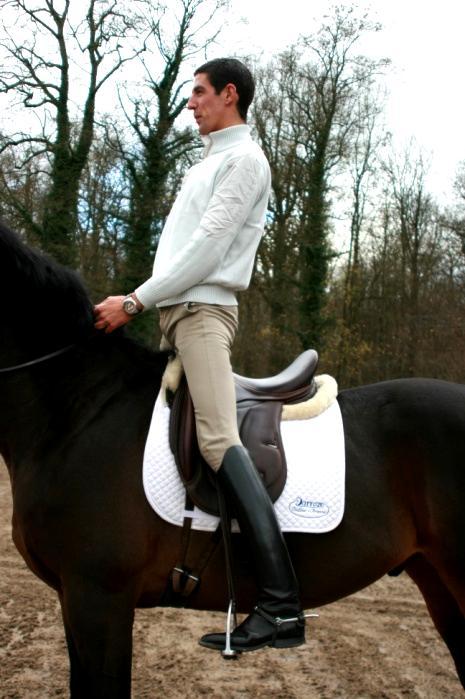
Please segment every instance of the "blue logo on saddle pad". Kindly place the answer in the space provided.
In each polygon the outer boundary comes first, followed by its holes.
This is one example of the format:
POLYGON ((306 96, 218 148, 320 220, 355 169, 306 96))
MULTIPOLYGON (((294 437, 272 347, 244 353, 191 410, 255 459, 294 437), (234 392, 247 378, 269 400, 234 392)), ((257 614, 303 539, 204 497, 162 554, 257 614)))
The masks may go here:
POLYGON ((329 506, 324 502, 312 500, 306 500, 300 497, 298 497, 289 504, 289 508, 292 513, 298 516, 308 518, 315 518, 324 516, 329 513, 329 506))

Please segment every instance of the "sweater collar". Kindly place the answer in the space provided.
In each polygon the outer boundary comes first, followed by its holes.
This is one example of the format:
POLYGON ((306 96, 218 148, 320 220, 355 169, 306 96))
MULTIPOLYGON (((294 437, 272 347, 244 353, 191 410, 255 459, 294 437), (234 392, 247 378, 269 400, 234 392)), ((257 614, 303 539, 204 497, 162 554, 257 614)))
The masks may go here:
POLYGON ((204 144, 204 157, 217 153, 237 145, 247 140, 251 139, 249 126, 245 124, 240 124, 217 131, 211 133, 205 136, 200 136, 204 144))

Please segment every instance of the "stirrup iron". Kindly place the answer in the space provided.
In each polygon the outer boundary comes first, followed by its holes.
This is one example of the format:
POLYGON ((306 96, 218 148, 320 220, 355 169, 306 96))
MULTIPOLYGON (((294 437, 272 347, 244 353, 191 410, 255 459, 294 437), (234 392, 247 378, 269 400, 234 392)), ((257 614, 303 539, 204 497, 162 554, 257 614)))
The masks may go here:
POLYGON ((229 605, 227 614, 226 625, 225 644, 225 648, 221 652, 223 659, 237 659, 241 652, 231 649, 231 636, 233 629, 231 628, 232 624, 231 623, 234 619, 234 629, 237 625, 237 620, 235 608, 235 601, 231 598, 229 605))
POLYGON ((218 485, 218 499, 223 537, 226 569, 229 597, 230 598, 226 621, 225 648, 221 651, 223 659, 238 659, 239 653, 231 648, 231 635, 237 625, 235 587, 234 582, 231 539, 231 518, 229 509, 222 489, 218 485), (234 626, 232 628, 232 622, 234 622, 234 626))

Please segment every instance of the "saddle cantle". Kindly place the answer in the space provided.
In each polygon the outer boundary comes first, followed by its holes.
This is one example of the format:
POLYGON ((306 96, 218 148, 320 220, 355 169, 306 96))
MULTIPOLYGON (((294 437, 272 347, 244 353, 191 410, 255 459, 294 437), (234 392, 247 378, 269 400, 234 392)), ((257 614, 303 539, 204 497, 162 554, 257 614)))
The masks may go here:
MULTIPOLYGON (((285 485, 287 472, 285 455, 281 437, 280 423, 283 404, 299 403, 309 399, 317 390, 313 379, 318 364, 318 354, 313 350, 307 350, 297 357, 292 364, 279 374, 267 378, 253 379, 234 374, 236 394, 238 427, 242 442, 248 450, 273 502, 279 497, 285 485)), ((214 515, 219 515, 214 473, 201 456, 196 436, 194 408, 184 375, 171 403, 170 426, 170 445, 182 480, 192 503, 204 511, 214 515)))

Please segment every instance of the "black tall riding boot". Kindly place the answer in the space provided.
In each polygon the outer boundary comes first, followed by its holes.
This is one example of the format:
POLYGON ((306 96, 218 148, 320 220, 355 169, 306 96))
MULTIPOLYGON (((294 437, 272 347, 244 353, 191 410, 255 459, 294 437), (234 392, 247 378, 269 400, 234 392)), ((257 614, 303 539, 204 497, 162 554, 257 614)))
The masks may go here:
MULTIPOLYGON (((231 500, 241 531, 248 543, 255 570, 259 593, 257 604, 254 610, 231 634, 231 649, 238 651, 250 651, 269 646, 284 648, 298 646, 305 642, 305 619, 300 606, 298 585, 288 551, 277 520, 272 503, 246 449, 241 446, 233 446, 227 450, 217 476, 227 498, 231 500)), ((225 633, 213 633, 202 636, 199 643, 206 647, 220 650, 225 648, 225 633)))

